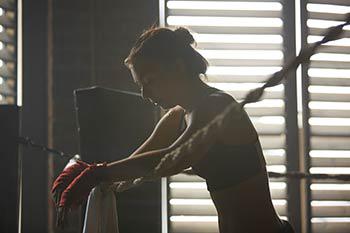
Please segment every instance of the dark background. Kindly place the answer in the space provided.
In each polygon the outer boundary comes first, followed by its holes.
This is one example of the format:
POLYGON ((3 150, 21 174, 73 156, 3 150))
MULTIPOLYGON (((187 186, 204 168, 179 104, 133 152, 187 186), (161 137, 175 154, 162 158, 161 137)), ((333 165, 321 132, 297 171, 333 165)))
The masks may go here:
MULTIPOLYGON (((123 60, 128 54, 134 42, 144 29, 158 21, 159 9, 158 0, 129 0, 125 1, 111 0, 61 0, 57 1, 49 0, 23 0, 23 80, 22 135, 31 137, 34 141, 52 146, 68 153, 78 153, 79 149, 78 138, 73 99, 73 90, 80 88, 97 85, 130 91, 137 91, 133 84, 129 72, 123 64, 123 60)), ((62 168, 67 161, 39 151, 25 149, 23 153, 23 199, 22 232, 61 232, 53 227, 54 214, 48 188, 49 184, 62 168)), ((72 219, 71 227, 62 232, 79 232, 79 214, 72 219)))

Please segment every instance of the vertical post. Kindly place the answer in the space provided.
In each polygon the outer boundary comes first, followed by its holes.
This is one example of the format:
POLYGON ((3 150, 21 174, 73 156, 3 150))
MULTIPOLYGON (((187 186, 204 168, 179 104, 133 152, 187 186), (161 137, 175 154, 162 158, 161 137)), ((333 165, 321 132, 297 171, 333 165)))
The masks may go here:
MULTIPOLYGON (((162 177, 161 180, 161 223, 162 221, 161 228, 161 233, 168 233, 169 226, 168 213, 169 215, 168 202, 168 196, 169 192, 168 183, 168 178, 166 177, 162 177)), ((167 10, 166 4, 167 0, 159 0, 159 26, 164 27, 166 26, 166 22, 167 10)), ((161 112, 158 112, 156 118, 160 119, 161 112)))
MULTIPOLYGON (((47 32, 48 0, 39 0, 37 1, 22 1, 23 18, 23 101, 21 111, 22 120, 21 123, 21 136, 27 136, 41 144, 47 145, 47 95, 47 67, 48 63, 47 50, 47 32)), ((47 171, 48 161, 46 152, 35 150, 29 148, 23 147, 23 199, 22 222, 22 232, 48 232, 48 204, 52 199, 48 195, 47 185, 48 183, 48 175, 47 171)))
MULTIPOLYGON (((296 71, 294 70, 289 73, 284 83, 285 97, 285 108, 286 130, 286 153, 287 171, 299 171, 299 150, 298 135, 297 112, 297 100, 296 77, 296 71)), ((296 34, 295 27, 295 0, 285 0, 283 3, 283 20, 284 24, 283 29, 283 37, 285 62, 292 59, 296 56, 296 43, 295 38, 296 34)), ((288 178, 287 181, 288 219, 294 227, 296 232, 301 232, 300 210, 301 206, 300 191, 300 180, 292 179, 288 178)))
POLYGON ((19 134, 19 108, 15 105, 0 105, 0 167, 1 165, 0 174, 3 178, 1 182, 2 189, 0 193, 0 208, 3 214, 1 215, 0 222, 0 232, 14 233, 18 232, 20 223, 20 181, 20 173, 21 171, 20 166, 21 162, 18 149, 17 138, 19 134))
MULTIPOLYGON (((53 136, 54 131, 53 130, 54 119, 53 98, 53 53, 54 49, 53 44, 53 37, 54 33, 53 28, 53 0, 47 0, 47 34, 47 145, 52 148, 54 147, 53 136)), ((50 197, 51 193, 50 188, 54 180, 54 160, 53 156, 49 156, 48 159, 47 171, 48 175, 47 185, 48 187, 47 192, 47 196, 50 197)), ((48 198, 48 216, 47 214, 48 222, 48 233, 53 233, 55 228, 55 209, 54 205, 50 205, 50 198, 48 198)))
MULTIPOLYGON (((310 111, 308 106, 309 102, 309 91, 308 93, 309 82, 308 71, 309 63, 304 63, 301 65, 302 79, 302 99, 303 123, 304 147, 303 149, 304 153, 303 157, 304 161, 305 172, 309 172, 309 170, 311 163, 309 155, 310 147, 310 126, 308 121, 310 117, 310 111)), ((301 18, 301 48, 305 48, 307 45, 307 40, 308 32, 307 21, 308 15, 306 7, 307 3, 307 0, 300 0, 301 18)), ((306 232, 311 233, 312 231, 311 218, 312 214, 311 203, 311 199, 310 180, 305 180, 305 186, 306 194, 305 192, 306 206, 305 216, 306 218, 306 232)))

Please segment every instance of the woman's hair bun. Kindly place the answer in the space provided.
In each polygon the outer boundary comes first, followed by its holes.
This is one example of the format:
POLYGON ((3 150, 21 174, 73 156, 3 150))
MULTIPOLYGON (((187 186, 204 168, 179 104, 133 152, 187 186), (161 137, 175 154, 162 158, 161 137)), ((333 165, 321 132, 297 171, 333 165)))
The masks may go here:
POLYGON ((177 39, 183 43, 186 44, 191 45, 196 42, 195 41, 192 35, 189 31, 189 30, 183 27, 179 27, 174 30, 174 34, 175 33, 177 39))

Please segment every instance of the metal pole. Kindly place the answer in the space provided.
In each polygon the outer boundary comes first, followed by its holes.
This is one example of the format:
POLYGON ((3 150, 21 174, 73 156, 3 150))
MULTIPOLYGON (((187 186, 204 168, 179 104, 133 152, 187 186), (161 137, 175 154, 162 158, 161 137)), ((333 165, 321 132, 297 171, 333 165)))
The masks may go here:
MULTIPOLYGON (((303 152, 304 150, 304 156, 305 172, 308 172, 310 167, 311 163, 309 155, 310 147, 310 126, 308 122, 310 115, 310 111, 308 107, 309 99, 308 86, 309 88, 309 79, 307 71, 308 71, 309 63, 304 63, 301 65, 302 79, 302 101, 303 123, 304 147, 303 152)), ((304 48, 307 46, 307 39, 308 33, 307 20, 308 16, 306 8, 307 0, 301 0, 300 4, 301 14, 300 12, 301 18, 301 47, 304 48)), ((311 233, 312 231, 311 218, 312 214, 311 203, 311 193, 310 186, 311 180, 306 179, 305 182, 306 188, 305 186, 306 194, 305 192, 306 204, 306 210, 305 214, 306 218, 306 232, 311 233)))
MULTIPOLYGON (((296 76, 296 71, 290 72, 284 82, 285 98, 286 145, 286 156, 287 172, 294 171, 299 171, 299 148, 297 114, 297 99, 296 76)), ((285 61, 288 61, 292 59, 296 56, 296 42, 295 38, 296 34, 295 25, 295 0, 285 0, 283 3, 283 20, 284 24, 283 29, 283 37, 285 61)), ((301 232, 301 226, 300 211, 301 207, 300 190, 300 179, 293 179, 287 178, 288 208, 288 217, 296 232, 301 232)))

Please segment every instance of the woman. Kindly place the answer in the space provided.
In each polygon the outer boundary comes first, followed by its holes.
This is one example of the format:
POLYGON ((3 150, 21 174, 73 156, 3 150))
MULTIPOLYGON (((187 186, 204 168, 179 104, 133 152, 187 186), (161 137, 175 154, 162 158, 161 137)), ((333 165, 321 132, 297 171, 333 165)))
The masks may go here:
MULTIPOLYGON (((187 29, 180 27, 173 31, 167 28, 152 28, 144 32, 136 42, 125 62, 131 72, 134 82, 139 86, 143 98, 169 110, 158 123, 150 137, 128 158, 107 164, 90 165, 73 180, 60 197, 60 206, 66 208, 72 205, 82 195, 86 195, 91 188, 101 182, 113 182, 138 178, 149 174, 166 154, 183 144, 198 130, 207 124, 230 104, 239 104, 229 94, 209 86, 200 79, 200 75, 205 75, 208 63, 192 46, 194 39, 187 29)), ((185 156, 179 163, 162 173, 162 177, 176 174, 187 168, 191 167, 196 174, 204 178, 218 214, 219 226, 220 233, 231 233, 235 232, 250 233, 265 233, 294 232, 288 222, 280 220, 273 206, 271 200, 265 163, 257 133, 243 108, 238 110, 231 115, 232 120, 230 124, 221 131, 218 137, 208 139, 185 156)))

